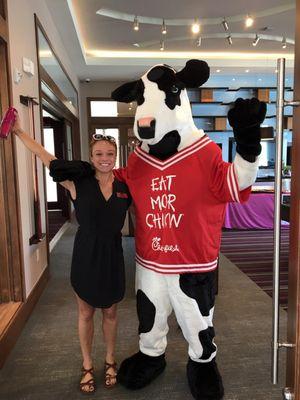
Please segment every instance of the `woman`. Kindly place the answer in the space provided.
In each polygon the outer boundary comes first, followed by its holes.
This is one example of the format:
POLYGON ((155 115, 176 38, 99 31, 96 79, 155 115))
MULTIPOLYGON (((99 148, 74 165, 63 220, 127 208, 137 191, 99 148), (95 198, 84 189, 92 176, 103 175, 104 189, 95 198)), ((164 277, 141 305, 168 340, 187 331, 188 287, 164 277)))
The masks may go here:
POLYGON ((121 231, 131 199, 127 186, 114 178, 113 171, 116 162, 117 148, 115 141, 112 137, 95 134, 90 144, 90 156, 91 164, 83 161, 71 161, 59 160, 47 151, 22 130, 18 116, 12 130, 30 151, 40 158, 44 165, 50 169, 50 174, 54 180, 67 189, 73 202, 79 226, 75 238, 71 269, 71 283, 77 299, 78 309, 78 326, 80 343, 83 359, 82 374, 79 387, 82 393, 93 393, 96 389, 91 353, 94 329, 93 317, 96 308, 101 308, 103 316, 102 325, 103 333, 106 344, 106 356, 104 364, 105 378, 105 387, 110 388, 116 384, 117 366, 114 358, 117 327, 117 304, 124 297, 125 283, 124 263, 121 238, 121 231))

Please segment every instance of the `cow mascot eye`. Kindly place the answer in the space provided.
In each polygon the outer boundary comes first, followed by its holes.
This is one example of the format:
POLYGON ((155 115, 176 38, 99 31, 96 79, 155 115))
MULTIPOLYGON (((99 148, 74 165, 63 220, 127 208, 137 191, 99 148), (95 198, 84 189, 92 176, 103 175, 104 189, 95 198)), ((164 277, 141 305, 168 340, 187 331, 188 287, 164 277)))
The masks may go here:
POLYGON ((175 86, 177 85, 172 85, 171 89, 171 93, 173 94, 177 94, 179 91, 180 90, 179 87, 175 86))

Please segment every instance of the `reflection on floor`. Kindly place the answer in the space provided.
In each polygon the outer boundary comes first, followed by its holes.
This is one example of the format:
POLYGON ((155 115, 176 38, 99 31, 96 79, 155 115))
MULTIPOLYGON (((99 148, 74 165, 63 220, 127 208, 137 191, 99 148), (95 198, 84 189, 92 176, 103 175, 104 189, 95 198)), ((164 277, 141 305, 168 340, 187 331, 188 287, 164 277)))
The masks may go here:
MULTIPOLYGON (((222 238, 221 252, 228 258, 269 295, 272 296, 273 288, 273 257, 274 253, 273 236, 273 230, 224 230, 222 238)), ((288 296, 288 269, 289 247, 289 227, 285 226, 281 230, 280 274, 280 305, 287 310, 288 296)))
MULTIPOLYGON (((73 225, 64 235, 51 254, 51 280, 36 307, 15 347, 0 374, 0 400, 75 400, 84 398, 77 387, 81 365, 81 358, 76 328, 76 312, 74 296, 69 285, 69 268, 75 229, 73 225)), ((224 400, 282 400, 281 389, 284 385, 282 374, 285 369, 284 356, 280 360, 280 385, 274 386, 270 385, 271 299, 264 292, 226 258, 221 255, 219 290, 215 314, 216 340, 219 349, 218 362, 223 376, 226 394, 224 400)), ((94 357, 94 363, 97 375, 98 391, 92 398, 106 400, 145 400, 150 399, 165 400, 172 396, 172 400, 192 400, 185 377, 185 370, 187 359, 187 346, 172 314, 169 321, 170 330, 168 336, 167 367, 164 373, 153 383, 140 391, 130 392, 119 386, 112 390, 105 389, 103 385, 103 359, 104 355, 99 315, 97 315, 95 329, 96 335, 94 357)), ((126 297, 119 307, 119 336, 117 352, 118 362, 137 350, 138 343, 134 288, 134 246, 132 238, 125 238, 124 243, 127 271, 127 288, 126 297)), ((281 325, 285 326, 286 313, 281 311, 281 325)))

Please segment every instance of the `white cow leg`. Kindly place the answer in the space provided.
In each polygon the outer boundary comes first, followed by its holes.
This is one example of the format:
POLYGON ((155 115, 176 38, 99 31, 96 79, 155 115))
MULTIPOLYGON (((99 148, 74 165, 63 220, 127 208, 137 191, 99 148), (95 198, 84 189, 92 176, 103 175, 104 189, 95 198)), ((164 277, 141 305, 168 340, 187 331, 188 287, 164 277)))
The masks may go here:
POLYGON ((167 344, 167 334, 169 329, 167 320, 172 310, 171 304, 169 299, 168 288, 166 279, 166 275, 160 274, 142 267, 137 264, 136 271, 136 282, 137 304, 139 323, 139 329, 140 339, 139 344, 141 352, 147 355, 154 357, 164 354, 167 344))

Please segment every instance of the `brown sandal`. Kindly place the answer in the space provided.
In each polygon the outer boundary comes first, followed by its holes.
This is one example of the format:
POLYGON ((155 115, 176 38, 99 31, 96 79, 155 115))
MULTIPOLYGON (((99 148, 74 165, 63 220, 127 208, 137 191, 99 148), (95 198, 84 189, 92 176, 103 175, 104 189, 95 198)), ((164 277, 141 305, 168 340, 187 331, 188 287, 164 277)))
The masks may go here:
POLYGON ((93 367, 89 369, 84 369, 86 368, 82 367, 82 370, 81 381, 88 373, 91 374, 92 378, 87 381, 79 383, 79 389, 81 393, 86 394, 93 394, 96 390, 96 386, 94 378, 94 371, 93 367), (86 385, 88 388, 83 389, 86 385))
POLYGON ((116 380, 117 374, 117 364, 116 362, 112 363, 109 363, 105 361, 104 366, 104 376, 105 374, 104 386, 107 388, 111 388, 115 386, 117 382, 117 378, 116 380), (109 368, 113 370, 113 373, 108 373, 109 368))

